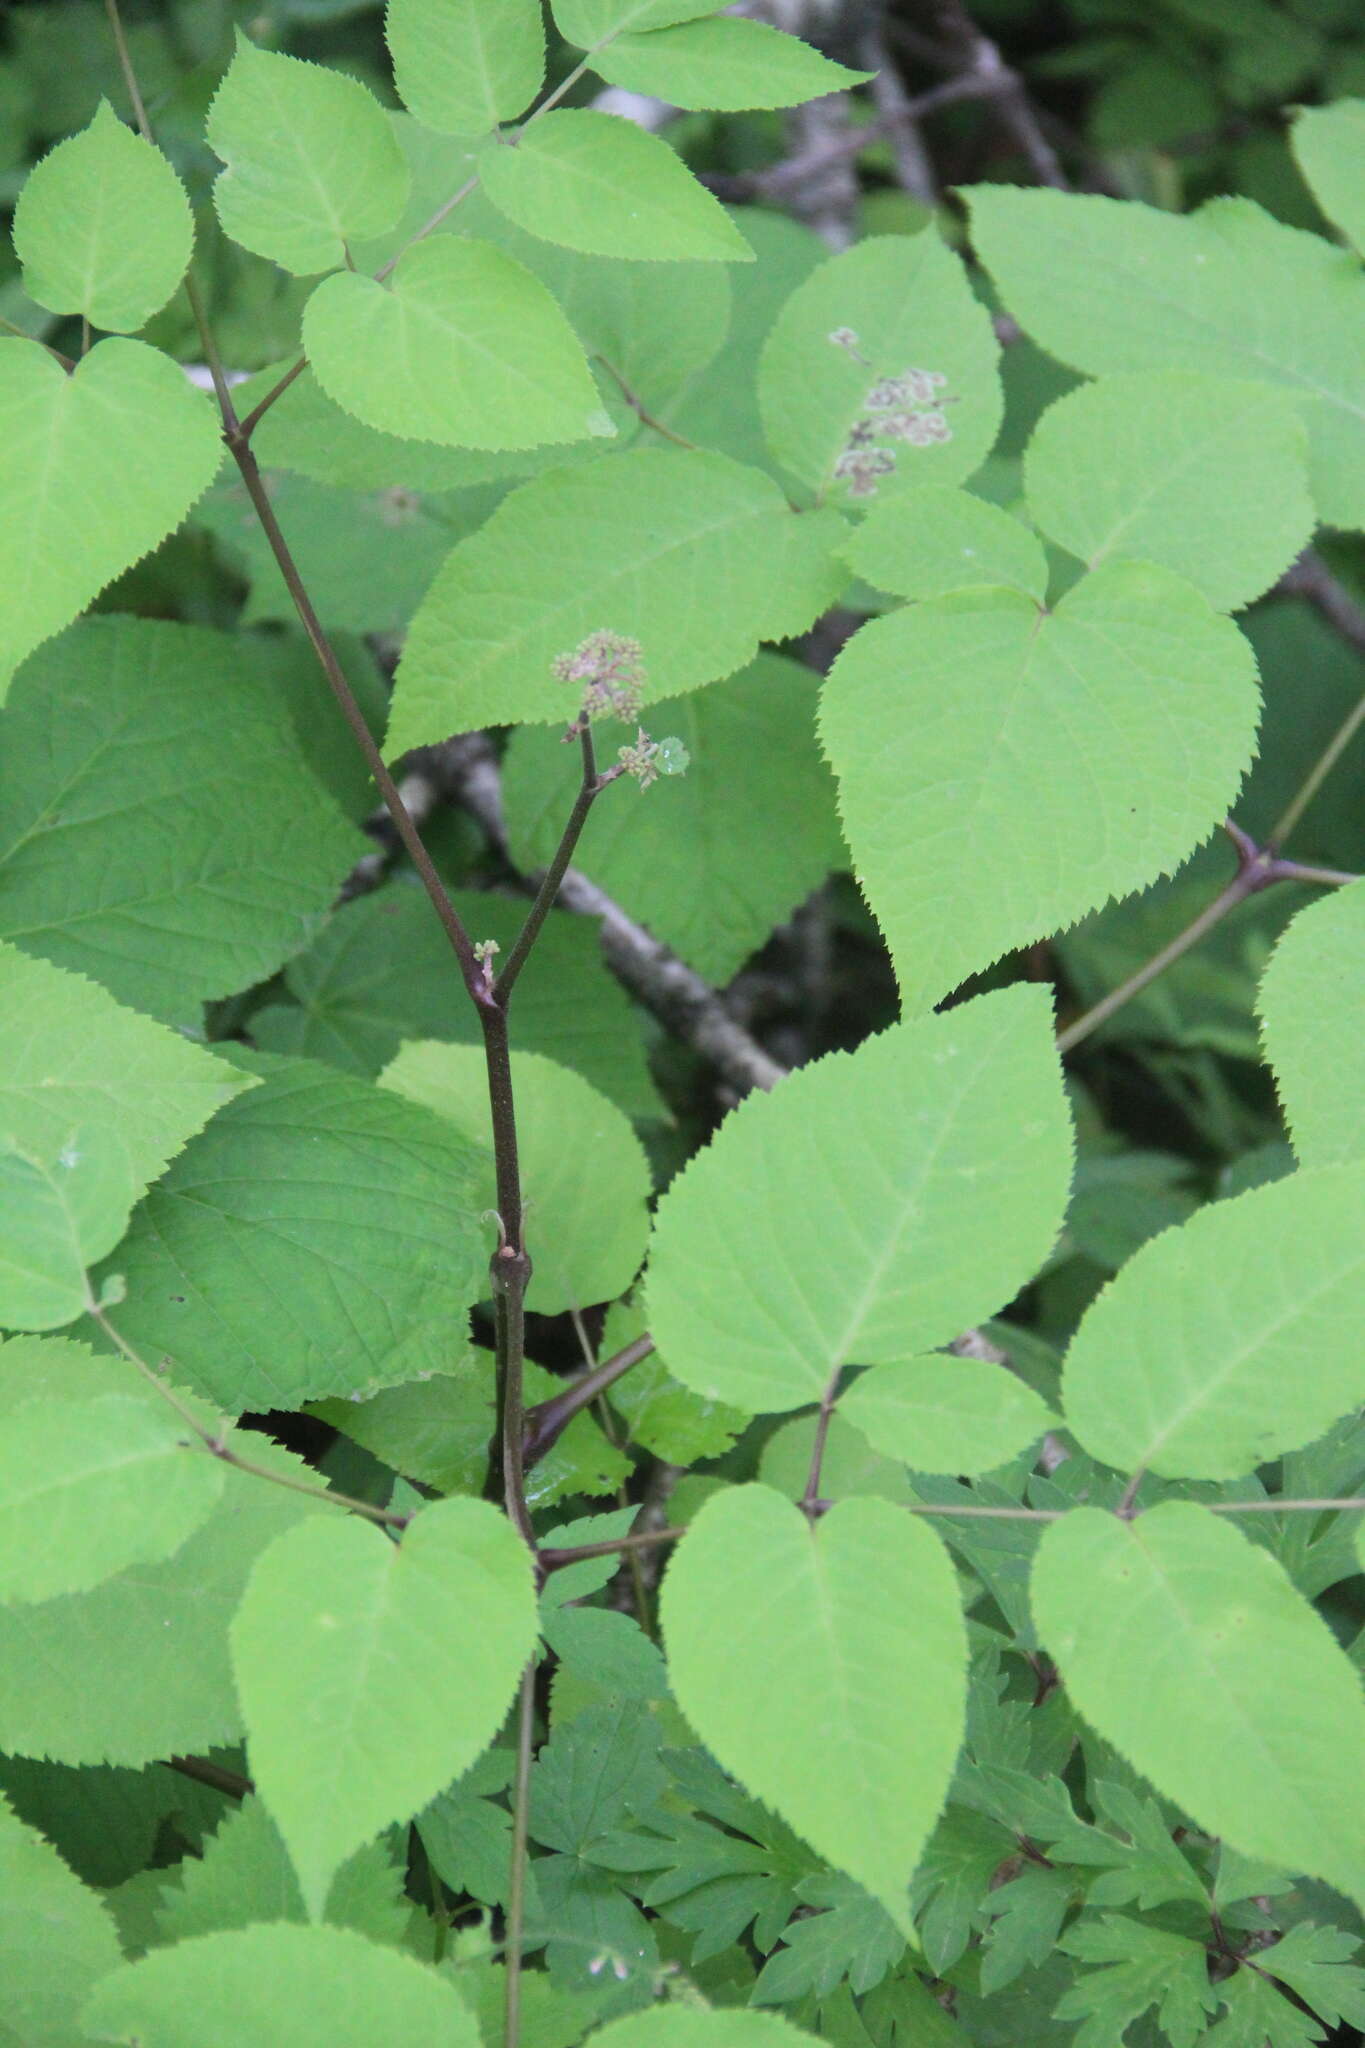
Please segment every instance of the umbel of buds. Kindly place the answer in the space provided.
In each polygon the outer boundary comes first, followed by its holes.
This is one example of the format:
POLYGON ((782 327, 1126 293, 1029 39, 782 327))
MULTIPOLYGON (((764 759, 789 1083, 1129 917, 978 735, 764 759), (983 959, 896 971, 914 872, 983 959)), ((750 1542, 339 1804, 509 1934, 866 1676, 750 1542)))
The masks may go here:
POLYGON ((645 676, 640 642, 606 628, 589 633, 572 651, 558 656, 551 665, 556 680, 581 687, 580 716, 592 722, 611 715, 630 720, 638 713, 645 676))
POLYGON ((638 728, 635 744, 619 748, 618 761, 623 772, 635 778, 642 792, 661 776, 671 776, 684 773, 691 762, 689 752, 680 739, 669 737, 657 742, 650 739, 643 728, 638 728))

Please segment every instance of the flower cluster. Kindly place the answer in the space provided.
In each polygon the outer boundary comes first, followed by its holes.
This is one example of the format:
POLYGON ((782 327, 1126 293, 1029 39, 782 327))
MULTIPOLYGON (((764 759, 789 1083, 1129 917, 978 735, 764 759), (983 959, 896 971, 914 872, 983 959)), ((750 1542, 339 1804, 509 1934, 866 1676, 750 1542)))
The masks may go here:
POLYGON ((635 744, 621 747, 618 752, 619 769, 636 780, 642 793, 660 777, 684 773, 690 762, 689 750, 674 736, 658 742, 651 740, 643 728, 638 728, 635 744))
POLYGON ((639 641, 607 629, 598 629, 584 638, 571 652, 559 655, 551 665, 556 680, 582 687, 580 715, 591 722, 611 715, 631 720, 638 712, 645 674, 639 641))
MULTIPOLYGON (((896 375, 878 376, 867 393, 863 411, 854 421, 834 466, 834 476, 847 484, 850 498, 866 498, 875 494, 881 479, 894 471, 897 465, 896 451, 875 444, 890 441, 921 449, 952 440, 952 430, 942 408, 957 401, 946 392, 947 376, 941 371, 909 367, 896 375)), ((855 329, 843 327, 831 331, 828 339, 866 365, 855 329)))

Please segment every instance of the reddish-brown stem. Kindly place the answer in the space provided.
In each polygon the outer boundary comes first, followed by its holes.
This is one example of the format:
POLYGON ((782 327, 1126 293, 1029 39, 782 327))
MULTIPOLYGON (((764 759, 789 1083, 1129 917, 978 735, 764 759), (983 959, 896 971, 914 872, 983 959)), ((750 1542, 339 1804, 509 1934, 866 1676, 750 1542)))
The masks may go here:
POLYGON ((652 1354, 655 1348, 652 1337, 644 1334, 607 1359, 568 1383, 561 1392, 527 1411, 524 1420, 524 1465, 528 1470, 547 1453, 575 1415, 599 1397, 636 1364, 652 1354))

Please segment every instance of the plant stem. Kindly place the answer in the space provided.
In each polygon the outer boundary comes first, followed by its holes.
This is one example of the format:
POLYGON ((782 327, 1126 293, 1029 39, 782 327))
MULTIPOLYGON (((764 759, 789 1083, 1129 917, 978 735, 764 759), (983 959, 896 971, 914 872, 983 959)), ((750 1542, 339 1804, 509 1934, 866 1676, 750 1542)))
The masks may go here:
POLYGON ((216 1764, 212 1760, 194 1755, 173 1755, 165 1759, 166 1765, 188 1778, 222 1792, 229 1797, 242 1800, 255 1789, 252 1780, 216 1764))
POLYGON ((1092 1007, 1057 1034, 1057 1047, 1063 1055, 1079 1044, 1197 944, 1246 898, 1280 882, 1293 881, 1308 885, 1345 886, 1359 878, 1343 871, 1308 866, 1279 857, 1271 847, 1261 848, 1230 819, 1223 826, 1237 851, 1238 871, 1209 904, 1179 933, 1138 969, 1092 1007))
POLYGON ((678 433, 651 414, 611 361, 599 353, 594 358, 610 375, 618 387, 625 401, 643 424, 661 436, 689 451, 698 452, 700 445, 678 433))
POLYGON ((1273 847, 1279 847, 1294 829, 1322 785, 1365 722, 1365 692, 1338 727, 1272 830, 1269 843, 1273 847))
POLYGON ((1250 1501, 1226 1503, 1205 1503, 1211 1513, 1234 1515, 1248 1513, 1365 1511, 1365 1496, 1337 1498, 1296 1497, 1292 1498, 1277 1497, 1250 1501))
POLYGON ((830 1376, 822 1395, 814 1433, 811 1458, 807 1479, 800 1504, 807 1516, 813 1519, 818 1511, 821 1472, 830 1424, 843 1372, 843 1365, 838 1365, 830 1376))
POLYGON ((478 1005, 483 975, 468 932, 450 900, 394 780, 387 767, 314 608, 275 515, 256 459, 238 426, 224 434, 276 562, 290 592, 295 608, 341 711, 365 759, 398 833, 453 948, 469 991, 478 1005))
POLYGON ((523 1672, 519 1699, 516 1768, 513 1795, 509 1880, 504 1949, 505 1973, 504 2048, 519 2048, 521 2007, 521 1977, 529 1807, 529 1784, 534 1732, 536 1661, 533 1657, 523 1672))
POLYGON ((264 415, 289 388, 307 367, 308 357, 302 354, 291 367, 266 394, 240 424, 240 431, 244 441, 249 441, 264 415))
POLYGON ((77 362, 50 344, 26 333, 24 329, 5 317, 0 315, 0 328, 13 337, 29 341, 34 341, 58 362, 68 375, 72 374, 77 367, 77 362))
POLYGON ((598 775, 592 731, 585 718, 579 730, 583 780, 552 860, 542 876, 535 898, 506 962, 494 983, 493 994, 497 1001, 505 1004, 556 898, 592 804, 610 779, 598 775))
POLYGON ((606 1391, 631 1368, 652 1354, 655 1348, 653 1339, 646 1333, 606 1360, 569 1382, 561 1392, 525 1412, 524 1424, 524 1467, 528 1470, 546 1454, 575 1415, 606 1391))
POLYGON ((89 1291, 85 1309, 123 1356, 167 1402, 210 1455, 249 1476, 255 1476, 288 1490, 355 1512, 381 1525, 403 1528, 411 1521, 411 1515, 381 1508, 352 1496, 280 1473, 243 1457, 228 1444, 224 1434, 206 1429, 191 1409, 118 1331, 89 1291))

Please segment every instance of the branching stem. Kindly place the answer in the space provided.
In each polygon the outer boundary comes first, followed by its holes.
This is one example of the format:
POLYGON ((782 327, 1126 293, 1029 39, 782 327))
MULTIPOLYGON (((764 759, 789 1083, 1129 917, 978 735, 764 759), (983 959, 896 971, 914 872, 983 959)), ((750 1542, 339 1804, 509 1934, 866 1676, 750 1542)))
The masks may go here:
POLYGON ((524 1466, 528 1470, 548 1452, 573 1417, 603 1394, 627 1372, 654 1352, 654 1340, 646 1333, 610 1357, 566 1384, 562 1391, 527 1411, 524 1420, 524 1466))
POLYGON ((1090 1009, 1057 1034, 1057 1046, 1063 1054, 1073 1049, 1195 946, 1245 899, 1277 883, 1292 881, 1302 884, 1332 887, 1345 886, 1359 878, 1344 871, 1309 866, 1282 858, 1271 847, 1261 848, 1230 819, 1223 826, 1237 851, 1237 872, 1208 905, 1181 932, 1090 1009))

